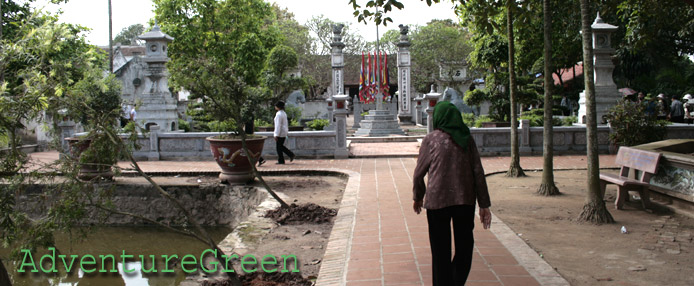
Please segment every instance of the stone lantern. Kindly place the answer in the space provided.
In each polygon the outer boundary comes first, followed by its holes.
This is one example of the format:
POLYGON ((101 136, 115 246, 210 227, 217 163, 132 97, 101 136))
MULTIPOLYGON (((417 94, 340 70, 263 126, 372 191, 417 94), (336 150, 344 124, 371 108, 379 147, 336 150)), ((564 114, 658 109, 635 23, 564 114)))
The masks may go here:
MULTIPOLYGON (((621 94, 613 80, 613 71, 615 66, 612 61, 612 57, 616 51, 611 46, 611 34, 615 32, 619 27, 605 23, 598 13, 594 23, 591 25, 593 37, 593 48, 594 56, 593 60, 594 66, 595 97, 596 115, 597 123, 602 124, 606 123, 604 117, 612 107, 614 107, 621 98, 621 94)), ((586 124, 586 113, 587 115, 585 92, 580 94, 579 105, 579 123, 586 124)))
POLYGON ((348 112, 347 107, 346 101, 349 99, 349 95, 340 94, 333 96, 335 107, 334 114, 335 120, 336 142, 335 158, 348 158, 349 154, 346 143, 346 117, 348 112))
POLYGON ((168 87, 168 73, 166 68, 166 64, 169 60, 167 53, 169 43, 174 39, 160 30, 159 26, 155 24, 151 31, 139 36, 138 38, 145 41, 146 48, 145 55, 143 59, 147 66, 144 75, 144 88, 141 106, 138 107, 137 121, 143 121, 146 129, 154 125, 159 126, 161 131, 174 131, 178 130, 177 99, 173 97, 168 87))
POLYGON ((433 116, 434 108, 438 102, 439 98, 441 97, 441 93, 436 93, 434 89, 434 85, 432 85, 431 88, 430 92, 424 96, 424 99, 426 99, 428 103, 428 105, 426 109, 427 115, 427 132, 429 133, 433 131, 433 116))

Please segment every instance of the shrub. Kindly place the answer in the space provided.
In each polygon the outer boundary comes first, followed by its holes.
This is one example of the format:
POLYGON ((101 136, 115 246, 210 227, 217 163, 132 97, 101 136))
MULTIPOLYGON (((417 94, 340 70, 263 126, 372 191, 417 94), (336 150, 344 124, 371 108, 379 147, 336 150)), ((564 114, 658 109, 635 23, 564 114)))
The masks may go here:
POLYGON ((262 119, 255 119, 254 122, 254 126, 257 127, 261 126, 264 127, 268 126, 272 126, 272 124, 262 119))
POLYGON ((578 120, 577 116, 567 116, 569 117, 565 117, 561 120, 562 124, 560 125, 565 126, 572 126, 573 124, 578 122, 578 120))
POLYGON ((325 127, 329 125, 329 120, 325 119, 317 119, 310 121, 307 125, 308 127, 313 129, 316 130, 324 130, 325 127))
POLYGON ((468 127, 474 127, 475 125, 476 117, 474 113, 461 113, 463 121, 468 127))
POLYGON ((182 119, 178 119, 178 123, 179 129, 184 130, 184 132, 190 132, 191 130, 190 123, 182 119))
POLYGON ((493 122, 494 120, 490 116, 484 115, 476 118, 474 125, 474 127, 480 128, 484 122, 493 122))
MULTIPOLYGON (((287 115, 288 121, 292 122, 291 121, 295 120, 298 122, 301 118, 302 112, 302 108, 292 105, 286 105, 285 110, 285 111, 287 115)), ((290 123, 290 126, 298 126, 298 124, 296 125, 291 125, 290 123)))
POLYGON ((629 101, 620 101, 616 106, 611 109, 606 116, 606 118, 611 128, 610 139, 612 144, 620 146, 633 146, 661 140, 665 138, 666 132, 666 123, 662 121, 658 121, 654 116, 645 116, 645 105, 629 101))
POLYGON ((213 132, 231 132, 235 131, 233 120, 231 122, 227 121, 215 121, 208 122, 207 127, 208 125, 210 131, 213 132))
MULTIPOLYGON (((538 109, 534 109, 527 111, 522 112, 519 120, 526 119, 530 121, 530 127, 544 127, 544 110, 539 108, 538 109)), ((552 126, 558 126, 562 125, 562 120, 558 118, 553 118, 552 126)), ((557 109, 553 109, 553 115, 561 115, 557 111, 557 109)))

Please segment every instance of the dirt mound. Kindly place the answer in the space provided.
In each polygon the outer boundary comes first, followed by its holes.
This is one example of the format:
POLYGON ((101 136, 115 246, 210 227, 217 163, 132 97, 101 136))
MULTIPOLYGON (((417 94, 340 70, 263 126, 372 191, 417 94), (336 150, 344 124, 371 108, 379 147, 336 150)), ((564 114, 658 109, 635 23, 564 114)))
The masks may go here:
MULTIPOLYGON (((239 276, 243 286, 312 286, 314 283, 303 277, 298 273, 285 273, 277 272, 273 273, 256 272, 239 276)), ((221 281, 204 281, 200 284, 203 286, 232 286, 231 282, 228 280, 223 280, 221 281)))
POLYGON ((311 203, 299 205, 292 204, 287 208, 280 207, 280 208, 274 210, 268 211, 265 217, 271 218, 280 224, 295 224, 308 222, 317 224, 330 222, 331 218, 336 215, 337 211, 333 209, 330 209, 311 203))
POLYGON ((241 279, 244 286, 280 286, 278 285, 287 286, 310 286, 314 283, 304 278, 298 273, 282 273, 278 272, 272 273, 255 272, 255 273, 243 275, 241 279))

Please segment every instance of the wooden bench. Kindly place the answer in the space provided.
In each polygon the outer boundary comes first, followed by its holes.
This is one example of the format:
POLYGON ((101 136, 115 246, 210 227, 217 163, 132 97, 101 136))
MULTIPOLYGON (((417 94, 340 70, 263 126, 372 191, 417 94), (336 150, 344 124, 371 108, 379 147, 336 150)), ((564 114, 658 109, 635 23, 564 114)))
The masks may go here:
POLYGON ((657 170, 658 164, 661 157, 660 153, 625 147, 620 147, 616 158, 615 163, 621 166, 619 175, 600 173, 600 183, 602 192, 604 195, 607 184, 616 184, 618 187, 617 197, 615 201, 615 205, 616 209, 621 209, 624 202, 628 197, 628 191, 638 191, 640 196, 643 207, 647 209, 650 203, 649 196, 650 179, 657 170), (630 178, 629 173, 630 169, 634 169, 640 171, 640 177, 634 172, 636 178, 630 178))

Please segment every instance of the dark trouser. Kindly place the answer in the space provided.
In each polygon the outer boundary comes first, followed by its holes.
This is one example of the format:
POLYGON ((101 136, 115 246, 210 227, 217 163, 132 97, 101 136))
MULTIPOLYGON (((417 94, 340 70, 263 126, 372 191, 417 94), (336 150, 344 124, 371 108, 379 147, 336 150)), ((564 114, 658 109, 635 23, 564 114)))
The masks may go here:
POLYGON ((294 153, 284 146, 284 143, 286 139, 286 137, 277 137, 276 146, 276 150, 278 157, 278 163, 283 164, 285 163, 284 156, 283 152, 284 153, 285 153, 291 158, 295 157, 294 153))
POLYGON ((684 123, 684 117, 683 115, 681 116, 673 116, 671 117, 671 121, 675 123, 684 123))
POLYGON ((475 206, 469 205, 457 205, 441 209, 431 210, 427 210, 427 218, 429 229, 429 234, 432 256, 432 263, 433 285, 436 286, 464 285, 468 277, 471 267, 474 242, 473 234, 475 206), (453 221, 454 239, 456 254, 451 262, 451 219, 453 221))

